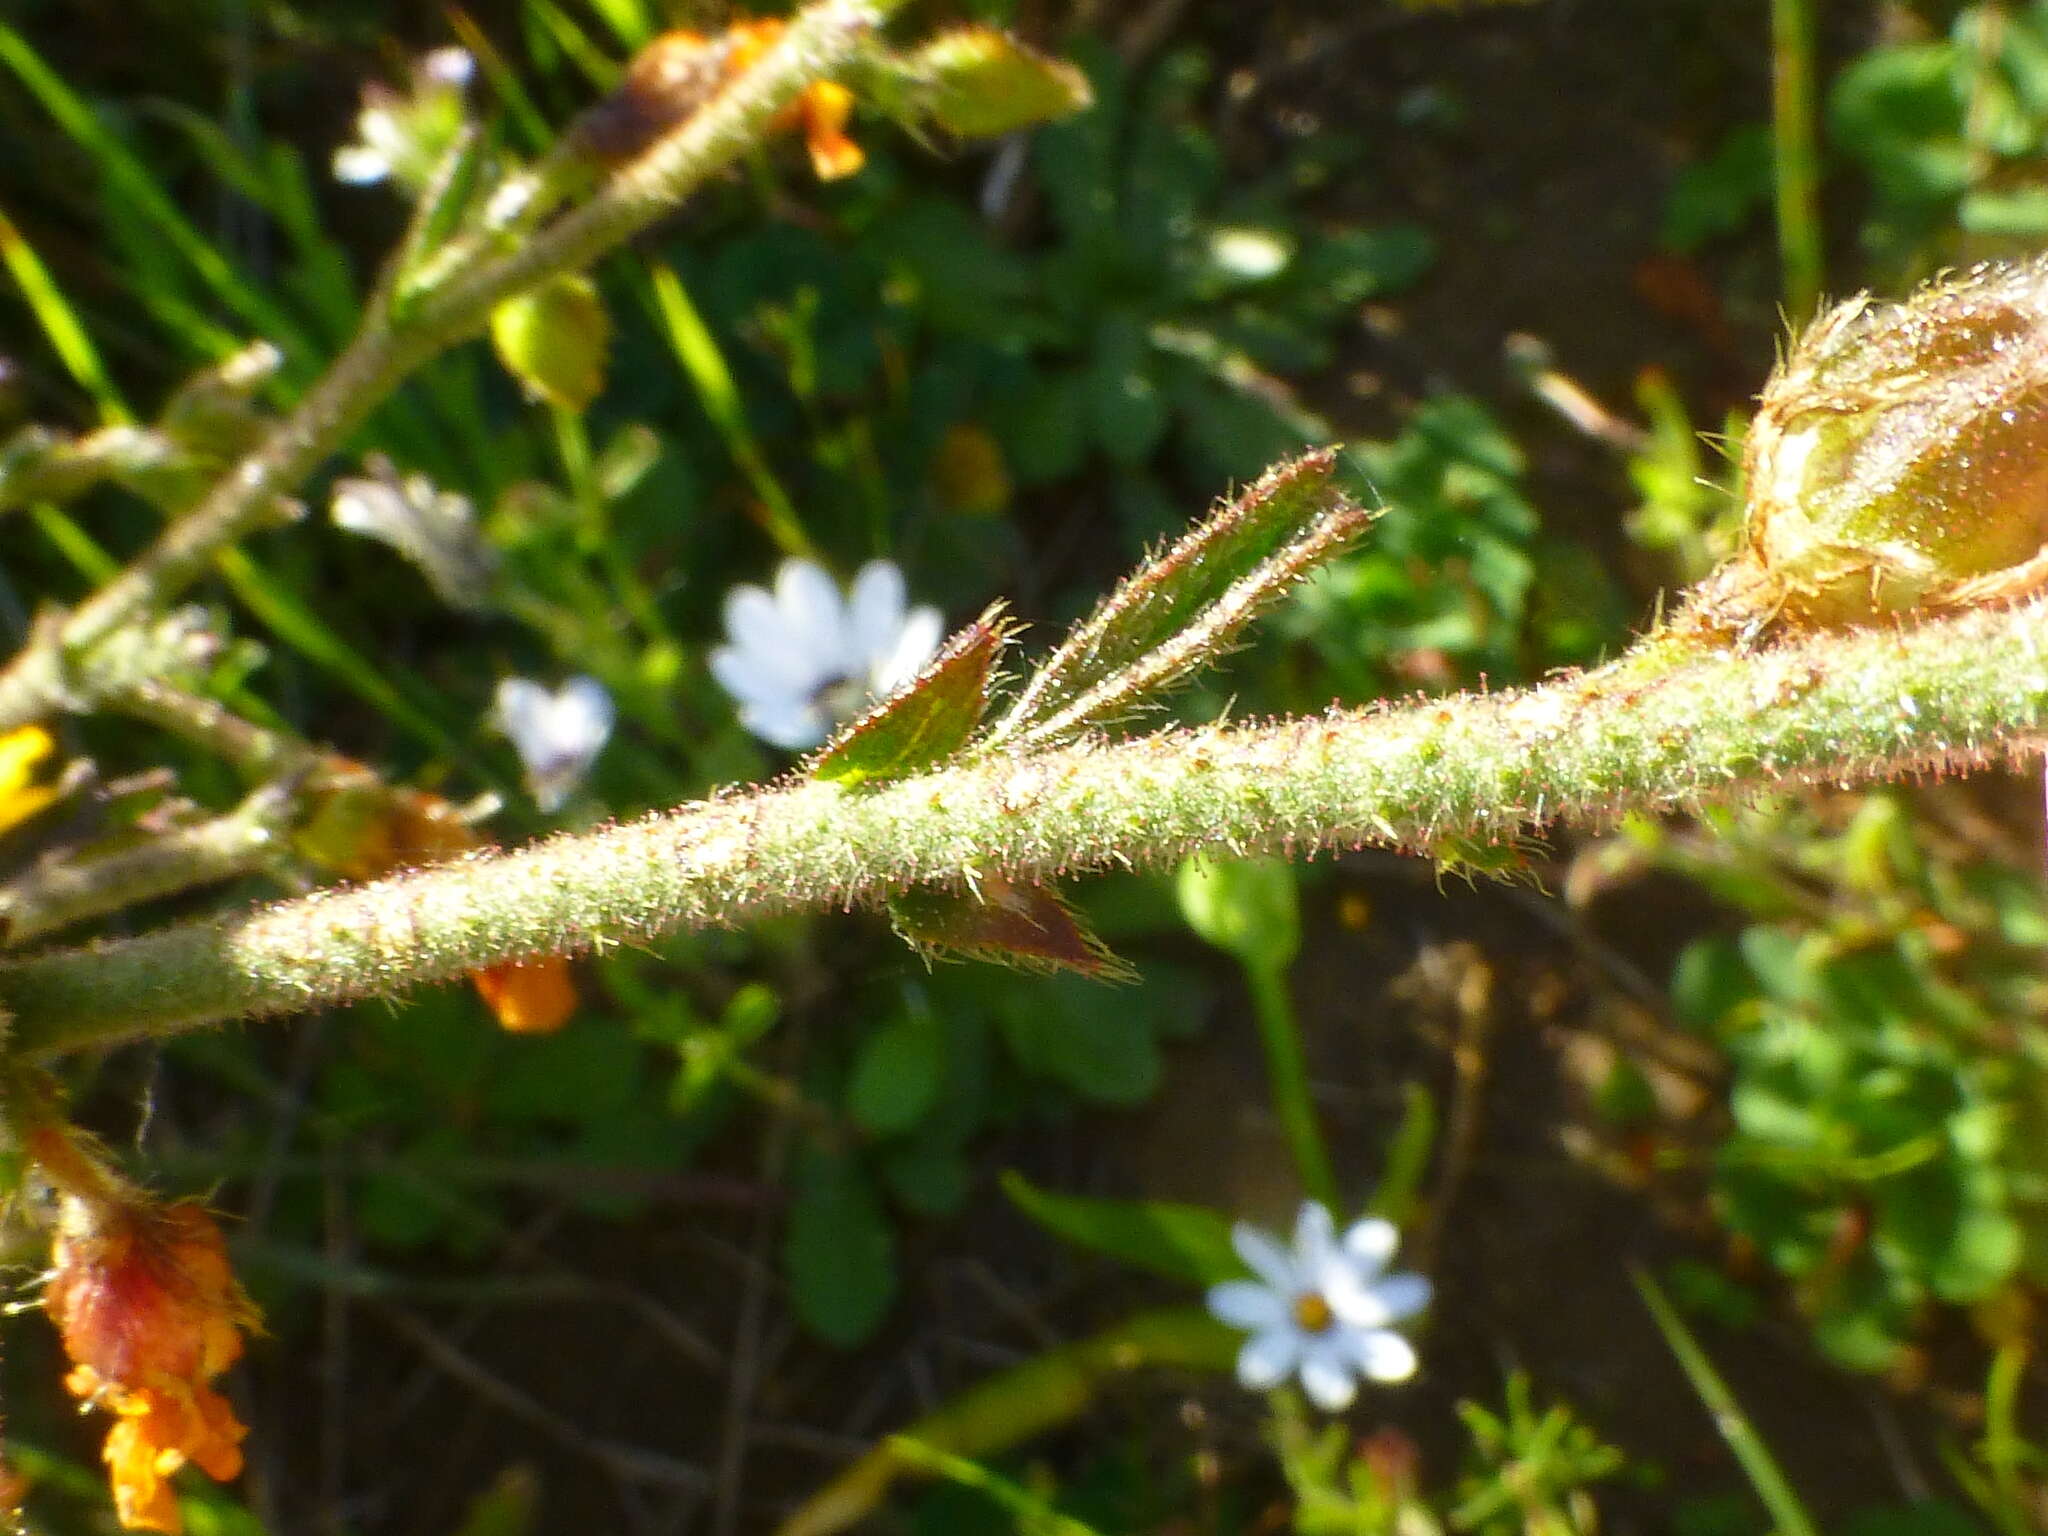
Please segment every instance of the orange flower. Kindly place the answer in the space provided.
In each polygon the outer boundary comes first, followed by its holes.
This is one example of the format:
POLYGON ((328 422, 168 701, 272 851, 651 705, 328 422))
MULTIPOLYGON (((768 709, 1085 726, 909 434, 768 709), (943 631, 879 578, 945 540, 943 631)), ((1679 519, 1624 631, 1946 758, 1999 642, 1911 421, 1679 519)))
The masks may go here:
POLYGON ((818 81, 806 89, 798 102, 808 151, 815 174, 822 181, 841 179, 859 172, 865 162, 864 151, 844 131, 852 112, 854 98, 851 92, 837 82, 818 81))
MULTIPOLYGON (((782 36, 786 23, 774 18, 736 24, 715 38, 681 28, 658 35, 635 57, 617 91, 586 115, 579 129, 581 141, 601 160, 615 165, 634 158, 690 117, 726 85, 746 74, 782 36)), ((855 174, 864 164, 864 152, 845 132, 855 98, 835 82, 819 81, 806 88, 793 106, 775 119, 778 129, 801 125, 815 173, 824 181, 855 174)))
POLYGON ((224 1398, 209 1384, 242 1353, 242 1332, 259 1326, 259 1316, 231 1274, 220 1229, 202 1208, 190 1202, 157 1209, 136 1198, 64 1196, 45 1306, 74 1365, 65 1386, 84 1403, 116 1414, 103 1449, 121 1526, 176 1534, 182 1527, 169 1477, 189 1461, 217 1480, 233 1479, 242 1469, 241 1441, 247 1433, 224 1398))
POLYGON ((578 1002, 565 961, 559 957, 545 956, 530 960, 509 962, 470 973, 472 982, 505 1031, 523 1034, 542 1034, 556 1032, 574 1012, 578 1002))

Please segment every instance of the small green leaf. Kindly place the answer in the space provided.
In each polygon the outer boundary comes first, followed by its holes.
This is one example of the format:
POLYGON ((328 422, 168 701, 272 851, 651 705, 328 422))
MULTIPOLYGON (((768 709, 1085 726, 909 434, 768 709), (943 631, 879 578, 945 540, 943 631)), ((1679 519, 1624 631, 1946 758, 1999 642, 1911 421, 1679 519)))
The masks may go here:
POLYGON ((887 903, 897 933, 927 958, 952 957, 990 961, 1025 969, 1070 971, 1101 980, 1127 980, 1132 974, 1052 887, 1014 882, 1002 876, 983 875, 974 891, 956 892, 927 887, 899 893, 887 903))
POLYGON ((948 132, 965 137, 997 136, 1080 111, 1090 105, 1093 97, 1086 77, 1073 65, 1042 55, 992 27, 968 26, 943 33, 901 60, 905 105, 948 132))
POLYGON ((857 1056, 846 1090, 846 1110, 863 1129, 875 1135, 893 1135, 918 1122, 937 1094, 944 1072, 945 1039, 942 1022, 927 1009, 914 1009, 869 1035, 857 1056))
POLYGON ((920 1140, 895 1143, 881 1155, 880 1170, 894 1199, 911 1210, 924 1215, 947 1216, 957 1213, 965 1203, 973 1177, 966 1161, 957 1149, 920 1140))
POLYGON ((1674 970, 1671 986, 1673 1008, 1680 1022, 1702 1033, 1718 1028, 1737 1006, 1756 997, 1757 986, 1754 974, 1734 940, 1722 935, 1692 942, 1681 954, 1674 970))
POLYGON ((610 317, 591 279, 581 274, 560 274, 531 291, 501 303, 491 314, 490 329, 494 348, 502 364, 533 397, 574 413, 585 410, 603 388, 612 329, 610 317))
POLYGON ((1004 1038, 1013 1056, 1028 1072, 1062 1082, 1089 1101, 1110 1104, 1142 1103, 1156 1089, 1163 1069, 1149 989, 1113 990, 1072 974, 1056 974, 1006 992, 999 1017, 1004 1038))
POLYGON ((1206 1207, 1163 1201, 1130 1201, 1062 1195, 1043 1190, 1012 1169, 1001 1174, 1001 1186, 1012 1201, 1041 1226, 1072 1243, 1181 1282, 1205 1286, 1242 1275, 1244 1267, 1231 1246, 1231 1223, 1221 1214, 1206 1207))
POLYGON ((992 605, 974 622, 956 633, 913 683, 880 703, 851 725, 823 750, 811 770, 814 779, 848 785, 920 772, 952 756, 966 743, 986 711, 991 675, 1009 634, 999 603, 992 605))
POLYGON ((1181 909, 1190 927, 1203 939, 1235 957, 1249 969, 1274 972, 1285 970, 1301 944, 1295 872, 1285 861, 1271 858, 1223 861, 1197 856, 1183 862, 1176 882, 1181 909))
POLYGON ((1335 454, 1321 450, 1275 468, 1124 581, 1042 666, 988 738, 989 744, 1049 745, 1070 739, 1100 719, 1130 712, 1219 654, 1261 610, 1349 544, 1373 516, 1351 502, 1332 484, 1335 454))
POLYGON ((868 1177, 857 1164, 841 1156, 812 1151, 799 1168, 783 1256, 796 1311, 807 1327, 829 1342, 848 1348, 867 1339, 879 1324, 895 1291, 894 1239, 881 1202, 868 1177))

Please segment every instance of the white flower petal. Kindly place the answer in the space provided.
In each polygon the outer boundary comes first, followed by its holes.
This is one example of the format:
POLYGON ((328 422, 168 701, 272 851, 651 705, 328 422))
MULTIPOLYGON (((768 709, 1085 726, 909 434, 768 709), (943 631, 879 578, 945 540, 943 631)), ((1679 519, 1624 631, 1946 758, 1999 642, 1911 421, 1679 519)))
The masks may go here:
POLYGON ((873 560, 862 566, 852 583, 847 609, 856 650, 870 673, 893 654, 905 624, 906 586, 900 569, 890 560, 873 560))
POLYGON ((498 683, 494 697, 493 715, 498 727, 518 745, 522 736, 532 735, 540 729, 540 719, 551 699, 546 689, 534 680, 513 677, 503 679, 498 683))
POLYGON ((1272 1236, 1256 1226, 1240 1222, 1232 1227, 1233 1248, 1247 1265, 1274 1291, 1290 1296, 1300 1289, 1300 1281, 1291 1256, 1272 1236))
POLYGON ((1431 1294, 1430 1282, 1420 1275, 1406 1272, 1374 1281, 1368 1281, 1339 1271, 1327 1277, 1322 1290, 1333 1312, 1344 1322, 1361 1328, 1379 1328, 1414 1315, 1427 1305, 1431 1294))
POLYGON ((607 691, 593 678, 578 675, 553 694, 529 679, 506 678, 497 687, 494 709, 496 723, 512 741, 521 758, 533 797, 544 813, 559 810, 609 738, 615 719, 615 708, 607 691))
POLYGON ((821 567, 808 560, 792 558, 783 562, 776 580, 775 601, 785 640, 793 656, 802 658, 821 682, 833 676, 849 676, 856 670, 858 658, 851 640, 844 604, 838 587, 821 567))
POLYGON ((447 86, 464 86, 473 78, 476 66, 473 56, 465 49, 455 46, 446 46, 428 52, 417 61, 416 68, 420 80, 447 86))
POLYGON ((366 185, 385 180, 391 173, 391 162, 384 152, 367 144, 350 144, 337 149, 332 159, 332 173, 336 180, 347 184, 366 185))
POLYGON ((367 107, 357 117, 357 128, 365 145, 382 156, 394 167, 405 158, 412 148, 410 135, 393 111, 378 107, 367 107))
POLYGON ((1269 1287, 1252 1281, 1233 1281, 1214 1286, 1207 1292, 1207 1309, 1220 1320, 1233 1327, 1253 1332, 1285 1327, 1290 1323, 1290 1310, 1287 1298, 1269 1287))
POLYGON ((785 701, 743 703, 738 713, 741 723, 748 731, 773 745, 792 751, 805 750, 822 744, 830 734, 831 724, 815 706, 785 701))
POLYGON ((1294 1236, 1294 1256, 1299 1273, 1318 1284, 1329 1265, 1335 1250, 1334 1221, 1327 1207, 1316 1201, 1304 1201, 1298 1213, 1294 1236))
POLYGON ((1368 1278, 1381 1272, 1398 1247, 1399 1233, 1393 1223, 1380 1218, 1365 1218, 1353 1224, 1343 1235, 1342 1246, 1344 1253, 1359 1265, 1368 1278))
POLYGON ((1383 1277, 1374 1288, 1390 1320, 1398 1321, 1414 1316, 1428 1306, 1433 1294, 1433 1287, 1427 1278, 1417 1273, 1403 1272, 1383 1277))
POLYGON ((716 648, 709 656, 707 665, 715 680, 739 704, 792 704, 796 698, 782 678, 768 674, 754 665, 754 653, 729 646, 716 648))
POLYGON ((743 584, 729 591, 724 604, 725 629, 749 676, 756 681, 742 697, 753 698, 769 695, 806 699, 826 680, 826 675, 792 638, 774 598, 758 586, 743 584))
POLYGON ((892 650, 870 674, 872 690, 876 697, 887 697, 912 681, 938 648, 943 632, 943 620, 937 608, 921 605, 908 616, 892 650))
POLYGON ((1391 1383, 1405 1381, 1414 1375, 1418 1365, 1417 1353, 1407 1339, 1396 1333, 1384 1330, 1353 1331, 1350 1338, 1350 1345, 1357 1367, 1365 1377, 1376 1382, 1391 1383))
POLYGON ((1348 1407, 1355 1398, 1357 1386, 1346 1340, 1341 1333, 1311 1339, 1303 1349, 1300 1370, 1302 1385, 1313 1403, 1325 1412, 1338 1412, 1348 1407))
POLYGON ((1248 1389, 1263 1391, 1277 1386, 1293 1370, 1300 1353, 1300 1336, 1292 1329, 1275 1329, 1253 1335, 1240 1350, 1237 1360, 1237 1373, 1240 1383, 1248 1389))

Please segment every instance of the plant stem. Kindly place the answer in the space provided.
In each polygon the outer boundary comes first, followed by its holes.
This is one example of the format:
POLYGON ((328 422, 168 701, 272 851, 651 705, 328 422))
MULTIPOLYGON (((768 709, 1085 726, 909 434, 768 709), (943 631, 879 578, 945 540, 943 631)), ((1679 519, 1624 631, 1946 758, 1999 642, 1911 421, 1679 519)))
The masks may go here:
POLYGON ((1661 1334, 1775 1524, 1775 1536, 1821 1536, 1775 1458, 1698 1342, 1656 1282, 1646 1272, 1638 1271, 1633 1277, 1637 1289, 1661 1334))
POLYGON ((0 967, 0 992, 23 1050, 42 1054, 401 991, 517 957, 579 950, 803 909, 847 908, 920 883, 955 885, 990 873, 1040 882, 1088 869, 1172 861, 1198 850, 1307 852, 1378 844, 1423 853, 1501 843, 1565 819, 1603 821, 1632 810, 1666 811, 1794 784, 1944 774, 2033 752, 2048 729, 2048 599, 1895 629, 1822 633, 1759 652, 1715 648, 1688 655, 1657 639, 1601 670, 1517 692, 1428 700, 1299 720, 1171 732, 1114 744, 1093 741, 1029 756, 979 759, 859 791, 795 779, 750 794, 721 796, 632 824, 75 951, 34 956, 0 967))
POLYGON ((79 702, 79 662, 95 646, 171 599, 205 572, 222 549, 285 513, 286 499, 418 365, 483 329, 497 304, 559 273, 582 269, 650 224, 759 140, 770 122, 810 84, 846 66, 868 33, 903 0, 821 0, 795 16, 787 32, 756 64, 645 154, 613 174, 590 200, 506 251, 480 245, 477 260, 413 300, 399 324, 386 292, 370 305, 358 336, 271 435, 119 576, 21 651, 0 675, 0 733, 79 702))
POLYGON ((1824 257, 1819 209, 1819 170, 1814 101, 1814 33, 1811 0, 1772 0, 1773 120, 1775 204, 1779 238, 1784 306, 1795 325, 1804 325, 1817 312, 1824 280, 1824 257))
POLYGON ((1305 1192, 1342 1222, 1347 1211, 1340 1201, 1338 1185, 1314 1109, 1298 1021, 1283 968, 1265 965, 1244 966, 1267 1064, 1271 1096, 1305 1192))

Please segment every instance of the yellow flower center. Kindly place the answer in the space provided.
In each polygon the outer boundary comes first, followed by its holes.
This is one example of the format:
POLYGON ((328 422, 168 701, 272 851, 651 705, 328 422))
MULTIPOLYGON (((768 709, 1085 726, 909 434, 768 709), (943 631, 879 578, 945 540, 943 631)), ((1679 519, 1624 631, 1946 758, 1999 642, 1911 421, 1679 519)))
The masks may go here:
POLYGON ((1302 1331, 1309 1333, 1321 1333, 1331 1327, 1334 1321, 1334 1316, 1328 1302, 1317 1292, 1305 1292, 1296 1298, 1293 1305, 1293 1320, 1302 1331))

